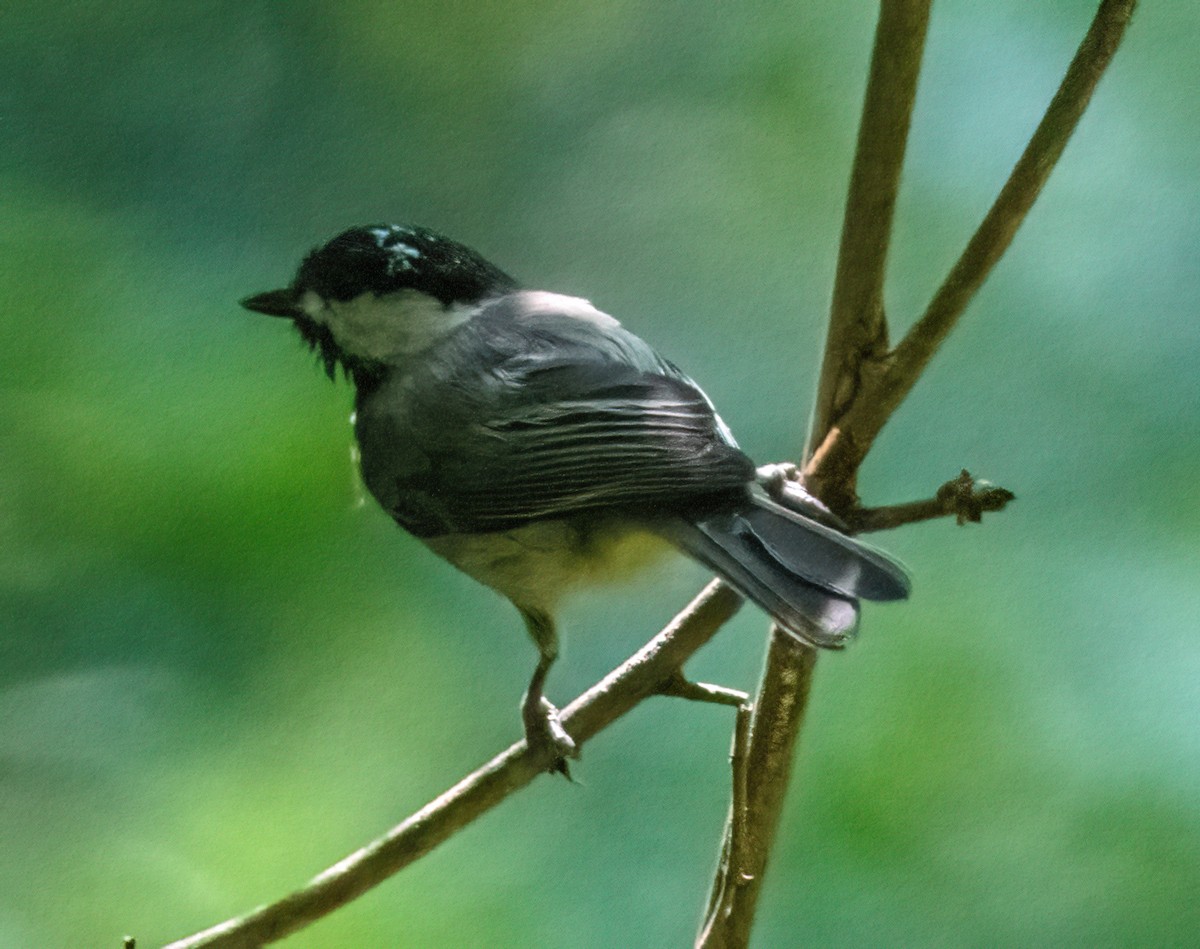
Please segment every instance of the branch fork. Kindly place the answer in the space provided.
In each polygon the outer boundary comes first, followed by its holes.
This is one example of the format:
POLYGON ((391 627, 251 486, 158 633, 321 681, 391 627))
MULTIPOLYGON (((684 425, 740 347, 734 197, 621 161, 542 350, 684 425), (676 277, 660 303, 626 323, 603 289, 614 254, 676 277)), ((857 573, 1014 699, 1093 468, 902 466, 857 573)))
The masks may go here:
MULTIPOLYGON (((1136 0, 1103 0, 1049 108, 989 212, 920 318, 897 346, 891 348, 883 303, 885 264, 931 0, 882 0, 845 216, 826 347, 801 478, 806 495, 829 508, 856 531, 880 530, 933 517, 954 515, 960 524, 1004 508, 1014 495, 971 477, 965 470, 925 501, 880 508, 860 507, 856 491, 857 472, 878 434, 904 399, 1007 247, 1054 167, 1119 44, 1133 12, 1136 0)), ((685 682, 681 667, 738 609, 740 597, 716 580, 646 646, 563 710, 563 725, 580 745, 651 694, 667 693, 738 706, 732 761, 732 802, 716 875, 696 946, 700 949, 740 949, 748 945, 756 904, 775 837, 816 660, 816 652, 777 628, 772 631, 763 676, 753 710, 739 692, 685 682)), ((408 865, 534 779, 549 764, 517 742, 378 839, 337 863, 288 897, 171 944, 167 949, 248 949, 276 941, 350 901, 408 865)), ((774 481, 785 492, 794 472, 774 481)))

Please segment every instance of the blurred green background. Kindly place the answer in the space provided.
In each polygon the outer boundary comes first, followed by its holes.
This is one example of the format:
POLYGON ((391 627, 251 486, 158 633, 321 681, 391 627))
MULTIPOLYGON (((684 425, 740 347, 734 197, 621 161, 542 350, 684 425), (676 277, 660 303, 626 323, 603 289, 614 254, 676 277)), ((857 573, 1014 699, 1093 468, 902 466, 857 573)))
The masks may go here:
MULTIPOLYGON (((376 0, 183 4, 51 1, 5 5, 0 30, 0 947, 113 947, 127 931, 151 947, 280 895, 391 825, 519 735, 516 703, 535 656, 513 609, 435 559, 362 499, 349 456, 349 387, 331 387, 288 328, 238 309, 239 297, 286 282, 302 253, 351 223, 414 220, 466 241, 529 284, 588 296, 701 379, 748 451, 761 461, 796 457, 811 400, 875 12, 873 4, 376 0)), ((929 523, 879 539, 913 569, 917 591, 908 605, 867 609, 861 642, 823 663, 755 939, 758 946, 1184 946, 1200 933, 1200 186, 1197 175, 1200 8, 1191 0, 1147 2, 1046 192, 962 326, 883 437, 863 474, 868 504, 922 498, 963 467, 1015 490, 1020 501, 979 528, 929 523)), ((372 894, 285 943, 296 947, 665 947, 691 944, 726 808, 729 716, 724 710, 651 700, 587 747, 575 786, 546 778, 372 894)), ((889 311, 902 328, 935 288, 1020 152, 1091 17, 1092 3, 944 0, 935 6, 891 265, 889 311)), ((581 597, 564 616, 566 648, 549 693, 564 702, 637 647, 700 587, 703 571, 679 562, 631 587, 581 597)), ((766 622, 748 608, 691 665, 694 676, 750 688, 760 666, 766 622)))

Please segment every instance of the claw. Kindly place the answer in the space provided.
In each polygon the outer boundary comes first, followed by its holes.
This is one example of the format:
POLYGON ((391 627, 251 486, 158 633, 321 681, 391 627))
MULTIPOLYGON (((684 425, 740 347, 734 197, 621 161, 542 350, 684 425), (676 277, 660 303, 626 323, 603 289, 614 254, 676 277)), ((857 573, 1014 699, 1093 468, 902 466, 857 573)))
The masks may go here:
POLYGON ((756 478, 772 498, 779 501, 789 482, 794 483, 799 483, 799 469, 795 464, 786 462, 763 465, 756 470, 756 478))
POLYGON ((568 759, 578 759, 580 753, 577 745, 562 725, 558 709, 543 696, 539 696, 536 701, 531 701, 528 695, 522 705, 522 715, 525 731, 526 743, 532 752, 549 757, 551 762, 547 769, 550 773, 559 773, 570 779, 568 759))
POLYGON ((760 466, 756 472, 756 481, 763 491, 778 504, 840 530, 847 530, 846 525, 822 502, 805 489, 799 468, 794 464, 785 462, 760 466))

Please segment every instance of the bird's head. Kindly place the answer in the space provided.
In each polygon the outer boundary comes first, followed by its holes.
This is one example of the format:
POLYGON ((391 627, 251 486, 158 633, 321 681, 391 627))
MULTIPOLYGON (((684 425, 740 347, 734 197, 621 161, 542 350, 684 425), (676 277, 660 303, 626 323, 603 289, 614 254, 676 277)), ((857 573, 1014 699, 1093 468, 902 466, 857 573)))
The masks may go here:
POLYGON ((291 319, 308 345, 318 352, 331 379, 339 363, 354 377, 401 361, 427 347, 471 315, 482 301, 516 290, 516 282, 471 249, 425 228, 407 225, 368 225, 348 229, 306 255, 290 285, 242 299, 241 305, 258 313, 291 319))

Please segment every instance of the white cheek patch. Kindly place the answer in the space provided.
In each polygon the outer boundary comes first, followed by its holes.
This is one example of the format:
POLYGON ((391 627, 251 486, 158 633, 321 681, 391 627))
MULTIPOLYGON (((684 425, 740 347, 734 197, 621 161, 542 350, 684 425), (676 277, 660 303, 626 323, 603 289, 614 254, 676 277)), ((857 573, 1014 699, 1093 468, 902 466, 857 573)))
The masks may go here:
POLYGON ((323 318, 326 308, 325 302, 314 292, 309 290, 302 295, 299 301, 299 306, 306 316, 314 321, 324 325, 327 321, 323 318))
POLYGON ((325 301, 315 298, 315 312, 309 310, 308 292, 301 301, 301 307, 315 321, 327 326, 340 347, 349 354, 382 362, 392 362, 425 349, 474 314, 475 307, 455 306, 447 307, 435 298, 419 291, 409 289, 381 296, 366 292, 348 301, 325 301))

